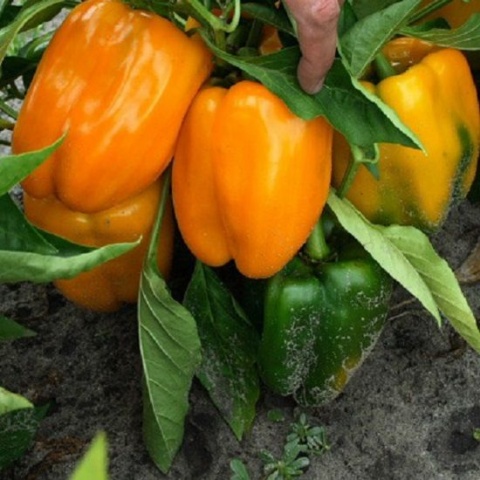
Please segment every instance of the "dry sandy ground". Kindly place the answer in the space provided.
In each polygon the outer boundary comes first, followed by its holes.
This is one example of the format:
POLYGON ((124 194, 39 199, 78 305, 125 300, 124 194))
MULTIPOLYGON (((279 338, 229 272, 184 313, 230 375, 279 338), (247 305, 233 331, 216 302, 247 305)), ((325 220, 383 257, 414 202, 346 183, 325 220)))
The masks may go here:
MULTIPOLYGON (((16 284, 0 286, 0 313, 10 316, 36 331, 37 337, 0 345, 0 384, 10 390, 24 394, 37 404, 54 401, 52 412, 42 423, 32 450, 12 469, 0 476, 0 480, 65 480, 88 443, 99 429, 107 432, 110 444, 111 478, 117 480, 184 479, 228 480, 230 476, 229 461, 236 456, 248 464, 253 479, 261 479, 261 464, 257 454, 264 448, 279 456, 295 407, 289 400, 265 395, 259 403, 257 420, 252 432, 240 443, 236 441, 198 384, 192 389, 190 413, 187 420, 185 440, 168 477, 161 475, 152 464, 142 444, 141 429, 142 406, 140 388, 141 371, 137 342, 135 308, 126 308, 118 314, 98 315, 78 309, 63 299, 51 285, 16 284), (268 412, 275 408, 283 412, 286 419, 278 424, 268 419, 268 412)), ((312 412, 313 422, 326 427, 331 448, 327 453, 314 459, 304 479, 350 480, 441 479, 479 480, 480 476, 480 443, 473 438, 474 428, 480 428, 480 356, 464 346, 447 324, 442 329, 401 289, 397 287, 392 304, 390 319, 374 351, 337 400, 330 405, 312 412)), ((461 263, 480 237, 480 206, 465 201, 451 214, 444 229, 432 239, 437 249, 455 269, 461 263)), ((476 314, 480 316, 480 285, 468 285, 463 290, 476 314)))

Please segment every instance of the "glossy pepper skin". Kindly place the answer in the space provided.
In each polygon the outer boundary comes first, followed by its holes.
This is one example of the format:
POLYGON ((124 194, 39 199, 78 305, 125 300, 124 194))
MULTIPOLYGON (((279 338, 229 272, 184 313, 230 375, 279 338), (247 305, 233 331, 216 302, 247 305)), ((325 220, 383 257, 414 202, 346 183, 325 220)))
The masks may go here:
MULTIPOLYGON (((379 175, 378 181, 362 164, 346 196, 368 218, 375 223, 412 225, 427 231, 434 231, 442 225, 452 204, 465 197, 470 188, 476 172, 479 149, 480 121, 476 88, 467 61, 461 52, 451 49, 427 51, 424 57, 402 73, 384 79, 376 85, 364 83, 398 114, 400 118, 418 137, 425 148, 425 152, 393 144, 380 144, 379 175)), ((332 184, 336 187, 340 187, 350 156, 349 148, 341 135, 336 134, 334 139, 332 184)), ((383 51, 388 58, 390 52, 396 52, 397 61, 399 48, 407 48, 403 54, 404 60, 396 65, 404 68, 408 52, 426 49, 425 45, 419 47, 417 42, 399 39, 383 51)))
POLYGON ((88 0, 75 7, 55 34, 40 63, 21 110, 13 134, 13 151, 18 153, 39 149, 52 143, 67 132, 67 137, 59 149, 23 182, 24 189, 33 197, 42 198, 54 195, 72 210, 90 213, 105 210, 139 193, 158 178, 172 158, 175 143, 182 120, 192 99, 212 69, 212 56, 200 39, 188 36, 166 19, 152 13, 133 9, 118 0, 88 0))
MULTIPOLYGON (((137 301, 140 277, 153 223, 156 216, 163 184, 158 180, 139 194, 107 210, 91 214, 73 211, 54 197, 36 199, 25 192, 24 197, 25 215, 35 226, 79 244, 98 247, 113 243, 137 241, 142 236, 140 244, 132 250, 123 255, 98 266, 71 279, 60 279, 54 282, 56 286, 68 299, 85 308, 96 311, 116 311, 126 302, 131 304, 137 301)), ((159 268, 164 276, 168 276, 172 260, 174 227, 171 203, 167 208, 163 219, 157 254, 159 268)))
POLYGON ((336 252, 331 258, 315 263, 307 257, 297 256, 280 272, 269 280, 266 288, 264 310, 264 322, 259 354, 259 370, 264 383, 274 392, 281 395, 293 395, 298 403, 305 406, 318 406, 333 400, 344 388, 350 378, 374 346, 383 328, 387 314, 393 281, 356 241, 344 235, 334 241, 336 252))
POLYGON ((331 149, 332 129, 322 118, 306 121, 294 115, 280 99, 259 83, 243 81, 228 89, 220 87, 208 87, 199 92, 189 110, 179 136, 172 172, 172 188, 175 213, 182 236, 192 253, 208 266, 220 266, 233 259, 239 271, 247 277, 258 278, 269 277, 281 269, 295 254, 305 241, 323 209, 327 197, 331 172, 331 149))

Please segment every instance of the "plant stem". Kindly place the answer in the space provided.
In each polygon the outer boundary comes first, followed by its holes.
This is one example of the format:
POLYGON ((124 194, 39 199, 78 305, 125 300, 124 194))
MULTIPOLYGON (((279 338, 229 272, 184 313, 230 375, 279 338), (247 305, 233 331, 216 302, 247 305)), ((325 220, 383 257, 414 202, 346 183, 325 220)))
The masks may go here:
POLYGON ((157 245, 160 237, 160 233, 167 204, 169 200, 171 179, 171 167, 170 165, 163 174, 163 186, 156 219, 153 226, 151 237, 146 257, 147 262, 148 262, 157 269, 158 275, 159 273, 157 263, 157 245))
POLYGON ((368 163, 373 164, 377 163, 380 156, 378 144, 374 144, 366 147, 362 147, 355 145, 350 145, 351 153, 350 160, 339 187, 337 190, 337 195, 341 198, 345 196, 354 180, 355 177, 361 164, 365 164, 368 163))
POLYGON ((356 161, 353 152, 350 157, 348 165, 346 170, 343 176, 341 183, 336 192, 338 197, 342 198, 345 196, 354 180, 358 170, 360 164, 356 161))
POLYGON ((381 80, 397 75, 396 71, 384 54, 380 52, 376 55, 374 60, 376 71, 378 76, 381 80))
POLYGON ((241 14, 241 1, 239 0, 234 0, 234 9, 232 19, 228 25, 225 20, 224 25, 224 31, 227 33, 231 33, 237 29, 240 20, 241 14))
POLYGON ((309 237, 305 246, 305 252, 312 260, 316 261, 320 261, 326 258, 330 253, 330 249, 326 241, 324 233, 323 226, 322 218, 320 218, 314 227, 309 237))
POLYGON ((6 103, 0 100, 0 110, 2 111, 10 117, 16 120, 18 115, 16 110, 11 107, 6 103))

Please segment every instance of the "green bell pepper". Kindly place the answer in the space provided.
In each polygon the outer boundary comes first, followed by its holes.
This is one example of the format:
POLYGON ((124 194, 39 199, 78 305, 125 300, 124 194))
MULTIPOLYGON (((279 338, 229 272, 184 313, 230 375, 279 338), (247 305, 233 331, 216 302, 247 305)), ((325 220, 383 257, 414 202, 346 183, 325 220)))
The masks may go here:
POLYGON ((259 353, 259 369, 264 382, 271 390, 281 395, 293 395, 299 404, 307 406, 318 406, 335 398, 344 388, 351 376, 372 349, 382 330, 388 311, 393 282, 391 278, 354 239, 342 231, 340 235, 333 235, 330 244, 335 245, 336 251, 320 261, 316 261, 304 254, 298 255, 281 271, 268 281, 265 296, 263 330, 259 353))

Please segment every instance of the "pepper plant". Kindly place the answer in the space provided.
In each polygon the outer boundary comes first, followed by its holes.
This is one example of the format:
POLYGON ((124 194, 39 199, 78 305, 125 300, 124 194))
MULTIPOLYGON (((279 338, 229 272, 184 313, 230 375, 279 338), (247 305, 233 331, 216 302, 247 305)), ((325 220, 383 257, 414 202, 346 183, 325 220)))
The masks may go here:
POLYGON ((82 3, 54 0, 18 3, 0 2, 1 109, 5 144, 13 150, 0 160, 0 282, 56 282, 57 288, 74 302, 101 311, 84 286, 93 277, 105 295, 111 284, 121 290, 126 273, 132 280, 135 293, 100 304, 117 309, 123 301, 138 301, 139 348, 143 366, 145 444, 158 468, 167 473, 181 444, 191 382, 196 375, 239 441, 254 424, 261 383, 308 406, 333 400, 374 345, 385 321, 392 282, 397 282, 415 297, 440 325, 446 318, 473 349, 480 353, 480 334, 473 314, 450 267, 435 251, 427 235, 442 225, 452 205, 464 198, 474 180, 480 139, 479 108, 471 71, 477 69, 474 52, 480 49, 480 0, 470 0, 472 10, 460 21, 449 17, 448 5, 458 0, 346 0, 339 23, 338 54, 320 92, 311 96, 302 91, 295 76, 300 55, 295 22, 281 2, 270 0, 88 0, 82 3), (122 207, 161 179, 163 187, 150 203, 147 227, 135 230, 136 218, 122 207), (393 43, 402 39, 429 47, 407 59, 406 72, 395 71, 397 60, 390 55, 393 43), (178 223, 182 258, 161 245, 173 210, 178 223), (416 181, 408 208, 394 203, 403 195, 396 184, 381 185, 391 177, 416 181), (55 31, 36 36, 37 28, 55 17, 61 8, 67 9, 65 21, 55 31), (408 116, 406 106, 390 101, 390 92, 402 84, 405 98, 420 98, 408 116), (43 222, 43 218, 78 217, 90 226, 80 238, 69 222, 43 222), (363 206, 358 197, 372 199, 373 187, 355 194, 363 176, 383 194, 363 206), (436 119, 440 133, 434 143, 423 127, 436 119), (437 200, 424 176, 442 179, 437 200), (398 153, 399 164, 389 164, 383 153, 389 148, 398 153), (122 263, 129 254, 140 256, 141 266, 122 263), (189 279, 182 288, 171 289, 179 273, 189 279), (428 80, 443 102, 421 89, 428 80), (172 261, 171 273, 158 262, 164 254, 172 261), (422 159, 434 160, 428 173, 420 165, 422 159), (16 201, 18 190, 25 192, 24 207, 16 201), (244 301, 246 292, 254 292, 255 302, 244 301), (401 165, 407 155, 414 173, 401 165), (116 222, 119 210, 128 220, 116 222))

